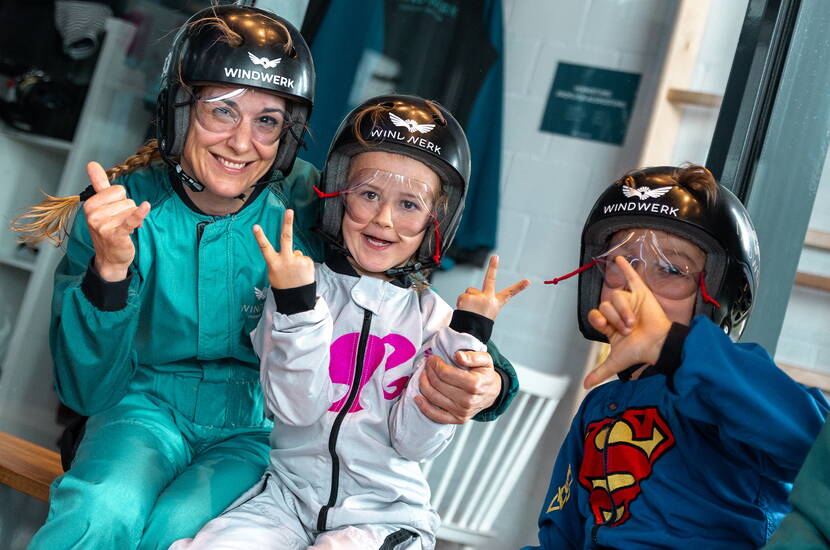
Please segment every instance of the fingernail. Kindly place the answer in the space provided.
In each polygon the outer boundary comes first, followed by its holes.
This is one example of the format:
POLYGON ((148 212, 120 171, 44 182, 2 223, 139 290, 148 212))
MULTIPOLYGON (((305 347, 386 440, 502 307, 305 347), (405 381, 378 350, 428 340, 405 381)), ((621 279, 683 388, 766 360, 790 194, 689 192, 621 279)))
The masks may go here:
POLYGON ((469 359, 468 354, 464 352, 459 352, 459 356, 460 360, 464 361, 468 361, 469 359))

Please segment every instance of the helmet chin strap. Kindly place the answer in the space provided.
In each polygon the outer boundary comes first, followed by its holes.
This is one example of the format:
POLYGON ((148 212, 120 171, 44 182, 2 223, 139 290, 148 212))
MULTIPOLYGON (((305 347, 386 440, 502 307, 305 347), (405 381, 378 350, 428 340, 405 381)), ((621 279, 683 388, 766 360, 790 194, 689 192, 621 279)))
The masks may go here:
MULTIPOLYGON (((205 186, 198 181, 187 174, 179 163, 175 163, 174 170, 175 174, 179 181, 190 189, 195 192, 202 192, 205 190, 205 186)), ((260 187, 268 185, 269 181, 261 181, 249 187, 251 192, 260 187)), ((244 201, 248 195, 248 191, 241 193, 233 198, 244 201)))

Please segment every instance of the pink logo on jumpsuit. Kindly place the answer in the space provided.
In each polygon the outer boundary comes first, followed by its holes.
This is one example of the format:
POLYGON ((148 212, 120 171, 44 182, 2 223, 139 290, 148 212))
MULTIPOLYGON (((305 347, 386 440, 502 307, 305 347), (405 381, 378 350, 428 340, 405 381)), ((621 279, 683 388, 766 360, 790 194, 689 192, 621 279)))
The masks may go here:
MULTIPOLYGON (((369 334, 365 351, 364 366, 356 397, 348 412, 353 413, 364 409, 360 405, 360 397, 363 389, 385 358, 384 372, 406 362, 416 354, 416 347, 407 339, 400 335, 392 333, 382 338, 369 334), (387 355, 387 345, 391 348, 392 352, 387 355)), ((330 378, 333 383, 349 385, 351 387, 360 333, 349 333, 341 336, 332 343, 330 350, 330 378)), ((390 400, 400 395, 406 386, 410 376, 403 376, 392 381, 383 390, 385 400, 390 400)), ((332 404, 328 410, 332 412, 339 412, 345 404, 348 398, 348 392, 341 399, 332 404)))

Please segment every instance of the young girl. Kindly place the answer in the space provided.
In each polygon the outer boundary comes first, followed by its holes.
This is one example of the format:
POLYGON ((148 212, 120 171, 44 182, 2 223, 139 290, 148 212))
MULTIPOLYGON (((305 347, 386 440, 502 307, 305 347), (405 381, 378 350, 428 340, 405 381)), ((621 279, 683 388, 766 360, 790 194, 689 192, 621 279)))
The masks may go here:
POLYGON ((293 248, 290 210, 286 215, 280 240, 280 252, 275 252, 259 226, 254 231, 269 268, 270 292, 261 322, 251 336, 261 360, 261 379, 268 407, 274 417, 270 466, 262 483, 222 516, 211 522, 191 541, 181 541, 172 548, 426 548, 433 548, 439 520, 429 503, 429 488, 417 462, 436 456, 451 441, 453 426, 435 424, 418 410, 419 378, 427 357, 433 354, 448 358, 459 350, 482 350, 501 306, 530 283, 524 280, 496 293, 497 257, 492 258, 481 290, 471 288, 459 297, 456 312, 422 283, 425 271, 437 265, 459 222, 469 174, 469 150, 462 128, 447 110, 432 102, 410 96, 382 96, 367 101, 348 116, 335 136, 322 180, 324 204, 321 230, 331 244, 325 264, 314 265, 312 260, 293 248))

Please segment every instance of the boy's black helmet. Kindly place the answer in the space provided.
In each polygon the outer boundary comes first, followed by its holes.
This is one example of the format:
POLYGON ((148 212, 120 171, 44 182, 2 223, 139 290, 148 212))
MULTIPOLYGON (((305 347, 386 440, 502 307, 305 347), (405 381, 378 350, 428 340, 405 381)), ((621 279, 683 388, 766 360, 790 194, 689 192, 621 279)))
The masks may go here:
MULTIPOLYGON (((322 190, 327 193, 335 193, 346 188, 350 158, 360 153, 376 151, 396 153, 417 159, 435 171, 442 183, 442 188, 448 199, 445 212, 439 223, 440 251, 446 250, 451 244, 461 219, 471 171, 470 150, 463 128, 450 112, 439 103, 414 96, 404 95, 384 95, 369 99, 351 111, 340 125, 331 144, 321 182, 322 190), (356 124, 358 116, 367 109, 371 110, 356 124)), ((342 243, 341 224, 344 211, 342 201, 326 200, 322 209, 320 231, 328 241, 342 243)), ((429 231, 416 255, 413 271, 437 267, 434 259, 436 245, 434 236, 429 231)))
POLYGON ((291 170, 305 131, 305 124, 310 114, 314 101, 315 71, 310 51, 300 32, 288 21, 270 12, 258 8, 235 6, 216 6, 198 11, 181 28, 176 35, 162 70, 160 90, 157 101, 157 137, 162 157, 171 165, 176 166, 182 152, 190 121, 190 107, 193 99, 191 90, 184 85, 207 83, 257 88, 283 96, 286 100, 287 113, 292 123, 291 129, 280 141, 272 171, 279 170, 286 174, 291 170), (242 39, 240 43, 231 44, 219 25, 225 25, 242 39))
MULTIPOLYGON (((739 338, 748 319, 759 281, 760 254, 757 236, 745 207, 728 189, 719 186, 716 200, 710 204, 703 194, 677 184, 677 176, 682 167, 660 166, 631 172, 610 186, 595 203, 583 228, 581 246, 581 265, 587 264, 606 249, 611 236, 619 230, 637 227, 656 229, 675 234, 697 244, 706 254, 704 282, 710 294, 719 303, 720 309, 704 301, 699 294, 695 306, 695 313, 709 317, 735 340, 739 338)), ((578 319, 581 332, 590 340, 607 341, 604 336, 592 328, 587 319, 587 313, 598 305, 602 282, 601 274, 594 268, 579 274, 578 319)))

